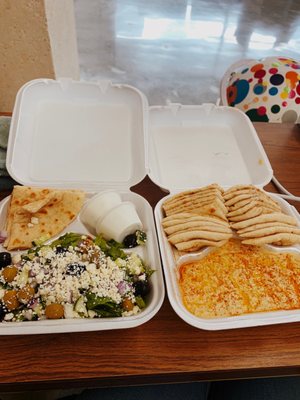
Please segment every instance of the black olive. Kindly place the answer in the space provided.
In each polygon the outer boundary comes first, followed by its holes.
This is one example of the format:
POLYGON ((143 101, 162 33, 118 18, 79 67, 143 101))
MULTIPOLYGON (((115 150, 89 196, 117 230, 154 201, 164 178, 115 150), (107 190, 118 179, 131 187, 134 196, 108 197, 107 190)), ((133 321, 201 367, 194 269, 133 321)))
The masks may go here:
POLYGON ((134 233, 135 234, 130 234, 125 237, 123 241, 123 243, 126 248, 132 248, 138 246, 136 234, 134 233))
POLYGON ((141 281, 143 280, 139 280, 135 282, 134 281, 133 286, 135 291, 135 295, 138 296, 142 296, 142 297, 147 295, 150 291, 150 285, 148 281, 149 280, 141 281))
POLYGON ((5 316, 8 311, 7 309, 1 301, 0 303, 0 321, 2 321, 3 320, 5 316))
POLYGON ((86 266, 82 264, 75 263, 71 263, 67 265, 66 270, 66 274, 69 275, 76 276, 80 276, 82 272, 84 272, 86 270, 86 266))
POLYGON ((10 253, 6 252, 1 252, 0 255, 0 269, 1 269, 9 265, 11 265, 12 261, 12 259, 10 253))
POLYGON ((57 246, 55 250, 57 254, 62 254, 66 252, 67 250, 66 248, 61 246, 57 246))

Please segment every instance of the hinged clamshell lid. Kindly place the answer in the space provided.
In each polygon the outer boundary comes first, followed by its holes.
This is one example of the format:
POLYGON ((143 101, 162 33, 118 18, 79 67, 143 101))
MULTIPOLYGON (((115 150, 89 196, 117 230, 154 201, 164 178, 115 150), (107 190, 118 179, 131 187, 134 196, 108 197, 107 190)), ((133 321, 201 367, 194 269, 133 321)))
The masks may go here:
POLYGON ((146 174, 145 157, 145 134, 144 123, 148 105, 146 97, 134 87, 103 81, 96 83, 73 81, 69 79, 54 80, 46 79, 37 79, 29 82, 22 87, 18 93, 13 113, 7 153, 7 168, 11 176, 18 182, 25 185, 76 188, 91 191, 113 188, 119 190, 128 189, 143 179, 146 174))
POLYGON ((149 176, 157 185, 172 192, 189 189, 214 183, 218 183, 225 188, 237 184, 253 184, 259 187, 263 187, 272 180, 273 172, 271 166, 255 130, 250 120, 246 115, 236 108, 206 104, 199 106, 187 106, 179 104, 171 104, 167 106, 155 106, 149 107, 149 176))

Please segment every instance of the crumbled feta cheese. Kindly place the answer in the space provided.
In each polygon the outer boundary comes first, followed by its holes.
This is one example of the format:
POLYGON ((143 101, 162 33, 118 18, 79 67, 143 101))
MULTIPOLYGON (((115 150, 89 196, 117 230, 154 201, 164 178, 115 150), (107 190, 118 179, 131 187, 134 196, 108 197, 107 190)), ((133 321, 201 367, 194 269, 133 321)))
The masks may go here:
POLYGON ((146 279, 146 275, 144 272, 143 274, 141 274, 138 276, 138 280, 143 281, 147 280, 146 279))
POLYGON ((16 254, 12 256, 12 263, 15 264, 19 263, 21 260, 21 256, 20 254, 16 254))
POLYGON ((95 273, 96 269, 96 265, 93 263, 91 263, 87 265, 86 270, 90 273, 92 274, 95 273))
POLYGON ((14 318, 14 314, 12 313, 7 313, 4 318, 5 321, 9 321, 13 319, 14 318))
POLYGON ((33 313, 32 309, 27 309, 22 312, 22 313, 24 317, 28 320, 32 320, 33 314, 33 313))
POLYGON ((88 315, 90 318, 94 318, 97 314, 96 312, 92 310, 88 310, 88 315))
POLYGON ((122 316, 132 316, 137 315, 140 311, 140 310, 138 306, 134 306, 132 310, 128 311, 124 311, 122 314, 122 316))
POLYGON ((130 272, 130 273, 134 274, 139 275, 143 270, 142 262, 140 258, 136 253, 132 253, 128 258, 127 262, 127 266, 130 272))

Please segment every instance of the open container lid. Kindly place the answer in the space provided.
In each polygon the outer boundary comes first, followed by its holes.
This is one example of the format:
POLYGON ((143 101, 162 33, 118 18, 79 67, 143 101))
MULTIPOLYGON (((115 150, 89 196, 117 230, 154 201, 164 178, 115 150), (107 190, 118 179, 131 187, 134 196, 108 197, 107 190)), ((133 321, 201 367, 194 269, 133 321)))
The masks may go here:
POLYGON ((176 192, 217 183, 224 187, 228 187, 237 184, 251 184, 262 187, 269 183, 273 175, 272 168, 255 130, 248 117, 238 109, 225 106, 216 106, 212 104, 206 104, 198 106, 189 106, 178 104, 171 104, 167 106, 155 106, 149 107, 149 177, 159 186, 172 192, 176 192))
POLYGON ((127 85, 112 84, 108 81, 101 81, 97 83, 73 81, 69 79, 54 80, 46 79, 38 79, 26 83, 18 92, 12 118, 6 161, 9 174, 18 182, 24 185, 71 188, 78 188, 88 191, 97 191, 105 189, 125 190, 141 181, 146 174, 145 157, 145 131, 144 127, 148 105, 146 97, 135 88, 127 85))

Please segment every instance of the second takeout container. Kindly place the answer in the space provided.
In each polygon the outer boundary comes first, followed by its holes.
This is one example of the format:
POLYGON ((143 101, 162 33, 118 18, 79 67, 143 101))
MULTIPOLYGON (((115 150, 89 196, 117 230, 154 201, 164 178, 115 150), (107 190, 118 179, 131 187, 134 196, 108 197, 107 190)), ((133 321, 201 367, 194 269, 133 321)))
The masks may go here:
MULTIPOLYGON (((155 315, 161 306, 164 298, 164 286, 152 208, 143 197, 130 191, 130 187, 141 181, 147 173, 147 162, 146 153, 147 131, 145 127, 148 110, 147 100, 141 92, 132 86, 113 84, 108 81, 94 82, 79 82, 68 79, 55 80, 39 79, 27 83, 18 92, 13 113, 7 153, 7 168, 11 176, 21 184, 29 186, 51 187, 69 189, 81 189, 87 192, 87 199, 100 192, 112 190, 120 194, 122 201, 133 203, 147 234, 147 244, 132 250, 138 252, 149 266, 155 270, 151 277, 152 288, 147 306, 139 315, 119 318, 75 319, 31 321, 21 323, 11 322, 0 324, 0 334, 26 334, 70 332, 128 328, 145 323, 155 315)), ((87 233, 79 217, 65 231, 87 233)), ((8 205, 8 197, 0 203, 0 225, 4 226, 4 220, 8 205)))
MULTIPOLYGON (((149 108, 149 175, 154 182, 166 190, 170 190, 170 196, 178 192, 217 183, 225 189, 236 184, 253 184, 261 189, 272 180, 273 173, 271 166, 253 125, 247 116, 238 109, 207 104, 200 106, 187 106, 179 104, 171 104, 167 106, 154 106, 149 108)), ((167 198, 163 198, 155 207, 155 216, 168 297, 174 310, 184 321, 198 328, 210 330, 217 330, 300 321, 300 310, 255 313, 232 317, 207 319, 196 317, 187 310, 182 302, 178 280, 178 267, 181 262, 191 261, 194 257, 199 258, 206 255, 210 247, 193 255, 187 255, 177 260, 162 228, 161 223, 163 217, 162 204, 167 198)), ((280 204, 284 212, 292 215, 299 220, 299 215, 292 206, 276 195, 272 195, 280 204)), ((300 246, 282 249, 282 251, 300 252, 300 246)))

